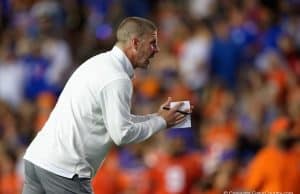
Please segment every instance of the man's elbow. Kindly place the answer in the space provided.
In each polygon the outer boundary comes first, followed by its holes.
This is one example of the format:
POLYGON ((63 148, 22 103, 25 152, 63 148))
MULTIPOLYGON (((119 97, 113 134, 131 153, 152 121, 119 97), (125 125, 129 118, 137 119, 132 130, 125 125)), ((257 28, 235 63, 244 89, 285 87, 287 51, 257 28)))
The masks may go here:
POLYGON ((130 143, 131 141, 128 134, 128 129, 123 129, 125 130, 122 130, 120 134, 119 134, 114 138, 113 139, 114 143, 118 146, 120 146, 130 143))

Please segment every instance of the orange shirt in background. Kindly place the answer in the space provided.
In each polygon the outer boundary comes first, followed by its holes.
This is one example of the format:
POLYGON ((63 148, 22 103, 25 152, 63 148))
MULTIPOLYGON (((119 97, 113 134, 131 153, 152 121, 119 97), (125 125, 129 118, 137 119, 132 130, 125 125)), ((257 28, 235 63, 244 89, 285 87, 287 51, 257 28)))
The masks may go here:
POLYGON ((148 194, 148 192, 150 188, 150 182, 147 170, 146 168, 133 168, 129 169, 121 169, 120 178, 120 193, 125 193, 144 194, 148 194))
POLYGON ((286 166, 289 166, 286 173, 291 176, 286 176, 286 178, 284 180, 286 190, 290 190, 294 192, 292 193, 298 193, 300 194, 300 155, 299 151, 297 154, 296 150, 292 150, 291 149, 290 154, 287 155, 286 160, 286 166))
POLYGON ((150 170, 151 186, 151 191, 148 193, 155 194, 187 194, 191 193, 192 187, 195 182, 201 177, 202 172, 200 158, 200 154, 188 154, 176 157, 166 156, 161 157, 158 163, 150 170))
POLYGON ((299 164, 297 164, 296 156, 294 152, 283 151, 273 146, 269 146, 262 149, 250 163, 247 174, 245 178, 244 187, 247 191, 275 192, 292 192, 297 193, 299 186, 299 164))
POLYGON ((116 151, 111 151, 107 157, 104 163, 100 169, 98 171, 92 181, 92 185, 94 193, 97 194, 117 194, 119 189, 119 175, 120 173, 119 168, 118 159, 116 151))
POLYGON ((3 194, 17 194, 21 193, 22 186, 22 182, 19 176, 15 173, 10 173, 8 174, 2 175, 0 179, 0 193, 3 194))

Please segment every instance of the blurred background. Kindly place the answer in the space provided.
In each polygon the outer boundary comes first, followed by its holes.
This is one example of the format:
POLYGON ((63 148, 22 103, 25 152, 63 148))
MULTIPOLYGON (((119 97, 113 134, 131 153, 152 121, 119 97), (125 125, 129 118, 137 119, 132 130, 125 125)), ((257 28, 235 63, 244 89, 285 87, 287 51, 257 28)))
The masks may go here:
POLYGON ((22 156, 26 148, 47 119, 65 83, 73 71, 89 57, 112 48, 115 40, 114 32, 120 21, 127 16, 141 16, 153 20, 159 28, 159 40, 160 52, 152 61, 152 65, 147 71, 138 70, 134 79, 133 113, 144 114, 156 112, 160 104, 166 100, 167 96, 172 96, 174 101, 190 100, 194 107, 192 118, 192 129, 173 129, 162 131, 144 143, 114 148, 93 180, 94 194, 217 194, 226 191, 259 191, 300 193, 300 54, 300 1, 295 0, 105 0, 0 0, 0 194, 17 194, 21 192, 23 177, 23 167, 22 156))

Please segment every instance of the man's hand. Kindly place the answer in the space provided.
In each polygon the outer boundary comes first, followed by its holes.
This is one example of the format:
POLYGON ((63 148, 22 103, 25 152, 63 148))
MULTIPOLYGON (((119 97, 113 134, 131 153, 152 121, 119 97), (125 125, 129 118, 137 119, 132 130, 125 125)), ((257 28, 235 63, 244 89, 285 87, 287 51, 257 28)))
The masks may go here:
MULTIPOLYGON (((180 108, 183 104, 184 103, 179 103, 175 106, 172 108, 171 108, 168 110, 163 109, 163 107, 170 107, 170 103, 172 100, 172 98, 170 97, 168 97, 167 101, 161 105, 159 111, 158 110, 158 115, 162 117, 166 120, 167 126, 167 128, 169 128, 178 124, 182 122, 185 118, 187 114, 183 114, 179 112, 175 112, 180 109, 180 108)), ((190 112, 190 110, 185 111, 188 112, 190 112)))

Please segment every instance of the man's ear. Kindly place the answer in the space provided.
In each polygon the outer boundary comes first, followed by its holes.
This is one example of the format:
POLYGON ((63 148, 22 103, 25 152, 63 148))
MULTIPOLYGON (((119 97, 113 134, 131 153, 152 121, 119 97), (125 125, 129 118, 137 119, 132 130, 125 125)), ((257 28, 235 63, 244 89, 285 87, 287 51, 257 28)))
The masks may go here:
POLYGON ((134 50, 137 50, 139 43, 139 39, 135 37, 134 36, 131 40, 131 45, 133 49, 134 47, 134 50))

